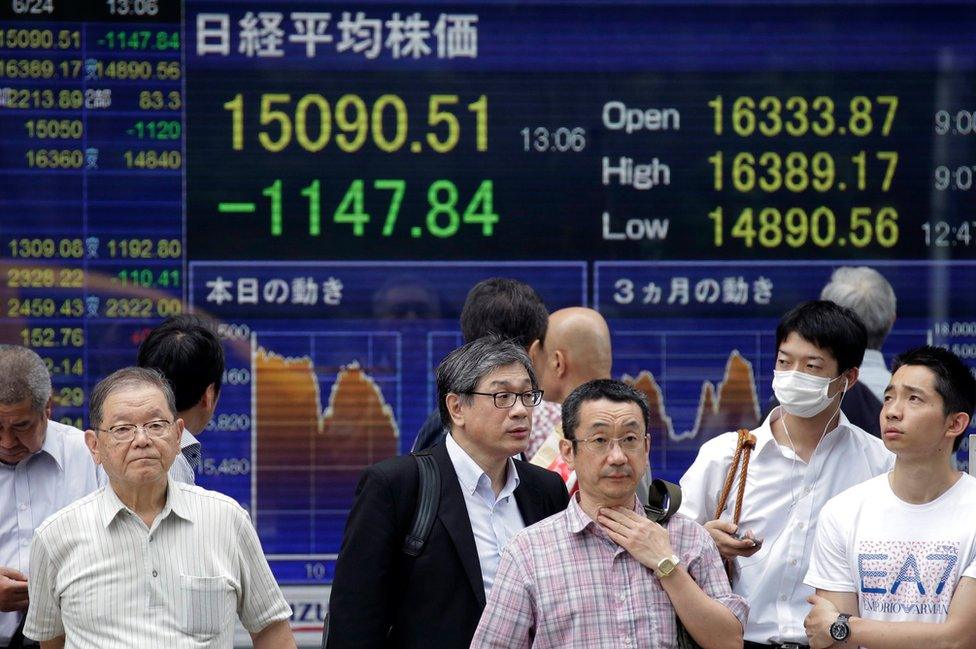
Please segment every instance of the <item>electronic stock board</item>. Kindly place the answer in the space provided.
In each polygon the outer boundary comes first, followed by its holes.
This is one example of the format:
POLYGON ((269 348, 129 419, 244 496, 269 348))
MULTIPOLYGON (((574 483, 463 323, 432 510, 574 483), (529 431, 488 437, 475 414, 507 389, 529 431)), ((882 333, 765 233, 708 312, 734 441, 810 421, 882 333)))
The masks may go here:
MULTIPOLYGON (((656 406, 651 461, 657 475, 677 479, 702 441, 737 425, 755 423, 769 398, 776 319, 798 301, 814 298, 839 265, 872 265, 888 278, 898 295, 898 320, 884 350, 887 357, 916 343, 946 344, 970 362, 976 359, 976 76, 976 8, 964 3, 528 2, 369 2, 97 0, 4 0, 0 12, 0 296, 0 341, 29 345, 42 355, 54 376, 58 418, 84 428, 88 391, 101 376, 134 361, 136 345, 159 319, 191 309, 219 320, 229 359, 217 415, 204 435, 199 483, 237 498, 251 512, 277 578, 288 587, 328 585, 355 483, 364 465, 407 450, 434 401, 431 370, 461 340, 456 321, 468 288, 481 279, 501 274, 532 283, 551 309, 584 304, 604 312, 613 332, 614 374, 634 380, 656 406)), ((313 634, 322 621, 321 592, 297 588, 295 627, 313 634)))

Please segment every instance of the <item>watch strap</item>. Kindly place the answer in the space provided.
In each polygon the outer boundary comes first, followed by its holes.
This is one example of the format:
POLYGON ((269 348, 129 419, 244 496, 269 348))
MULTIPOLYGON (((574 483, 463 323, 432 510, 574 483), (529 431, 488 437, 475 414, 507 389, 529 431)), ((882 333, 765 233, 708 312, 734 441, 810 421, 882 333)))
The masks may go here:
POLYGON ((852 615, 845 613, 840 613, 835 621, 830 625, 830 635, 835 641, 842 642, 846 642, 850 635, 851 630, 848 622, 852 615), (839 636, 833 632, 835 627, 839 627, 844 630, 842 632, 842 637, 837 637, 839 636))

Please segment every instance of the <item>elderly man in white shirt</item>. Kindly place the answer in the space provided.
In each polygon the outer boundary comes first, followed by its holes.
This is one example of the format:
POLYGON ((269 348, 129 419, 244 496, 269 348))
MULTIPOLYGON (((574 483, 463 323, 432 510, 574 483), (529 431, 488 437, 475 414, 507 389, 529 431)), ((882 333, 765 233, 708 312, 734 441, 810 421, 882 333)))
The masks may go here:
POLYGON ((35 352, 20 346, 0 345, 0 612, 0 647, 20 647, 22 642, 21 627, 28 605, 29 544, 36 527, 50 514, 97 489, 104 476, 92 461, 85 445, 83 432, 75 428, 50 420, 53 404, 51 379, 45 364, 35 352))
POLYGON ((178 451, 183 422, 175 416, 175 398, 166 380, 156 370, 124 367, 99 383, 92 392, 90 407, 91 426, 84 438, 96 463, 104 467, 110 484, 56 513, 39 526, 30 549, 30 605, 24 635, 39 640, 42 648, 115 649, 231 649, 236 616, 251 634, 255 649, 286 649, 296 647, 288 622, 291 611, 271 573, 254 529, 241 505, 226 496, 172 480, 166 475, 178 451))
MULTIPOLYGON (((746 649, 765 647, 805 647, 807 640, 803 622, 810 607, 805 598, 814 590, 803 583, 815 537, 818 515, 826 501, 845 489, 889 470, 895 459, 879 440, 849 422, 840 410, 844 393, 855 383, 866 342, 865 327, 850 310, 825 300, 804 303, 786 314, 777 327, 777 355, 772 388, 780 404, 753 433, 757 442, 750 459, 739 526, 730 521, 735 498, 731 498, 717 520, 714 514, 736 446, 737 434, 727 433, 706 442, 680 482, 684 497, 680 512, 705 525, 723 556, 735 562, 733 590, 750 602, 750 613, 744 636, 746 649)), ((737 493, 737 478, 730 493, 737 493)))

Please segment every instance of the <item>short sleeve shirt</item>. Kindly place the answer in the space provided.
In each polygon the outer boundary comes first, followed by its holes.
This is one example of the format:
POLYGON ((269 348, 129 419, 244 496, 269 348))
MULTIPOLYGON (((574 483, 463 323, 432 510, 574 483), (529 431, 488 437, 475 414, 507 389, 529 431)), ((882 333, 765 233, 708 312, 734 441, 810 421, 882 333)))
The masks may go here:
POLYGON ((233 500, 221 494, 169 480, 166 506, 149 527, 121 502, 109 485, 51 516, 38 529, 31 547, 30 607, 24 635, 40 641, 66 634, 66 649, 232 649, 236 617, 249 632, 257 632, 275 621, 289 619, 291 611, 271 573, 247 513, 233 500))
POLYGON ((953 486, 932 502, 912 505, 899 499, 892 490, 886 473, 850 489, 830 500, 821 512, 816 541, 805 581, 811 587, 831 591, 855 593, 858 598, 860 615, 865 618, 886 621, 939 623, 945 621, 953 594, 960 580, 965 577, 976 578, 976 478, 963 473, 953 486))

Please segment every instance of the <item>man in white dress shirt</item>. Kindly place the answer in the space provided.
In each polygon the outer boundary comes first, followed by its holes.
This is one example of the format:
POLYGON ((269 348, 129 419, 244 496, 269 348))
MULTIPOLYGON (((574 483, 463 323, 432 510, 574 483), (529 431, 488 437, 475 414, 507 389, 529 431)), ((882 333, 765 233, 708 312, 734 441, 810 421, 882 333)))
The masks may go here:
POLYGON ((140 346, 137 365, 157 369, 169 382, 175 395, 178 417, 184 421, 180 442, 180 451, 170 469, 170 475, 179 482, 195 484, 195 477, 202 464, 202 447, 197 438, 213 417, 220 391, 225 365, 224 351, 212 322, 195 315, 184 314, 168 318, 150 332, 140 346))
POLYGON ((807 640, 803 623, 810 606, 805 600, 814 590, 803 584, 820 510, 829 498, 849 487, 889 470, 894 460, 881 441, 850 423, 840 410, 844 394, 856 381, 866 342, 865 327, 850 310, 828 301, 815 301, 799 305, 782 318, 776 332, 777 352, 772 388, 780 404, 753 433, 758 440, 749 465, 740 522, 737 528, 730 520, 739 481, 735 481, 726 509, 715 520, 715 510, 736 444, 737 435, 729 432, 706 442, 681 481, 684 498, 680 512, 705 525, 723 556, 736 562, 732 589, 750 603, 750 613, 744 636, 746 649, 765 647, 805 648, 807 640))
POLYGON ((0 612, 0 647, 20 648, 24 643, 21 627, 28 604, 29 544, 36 528, 50 514, 95 490, 103 476, 92 461, 85 445, 83 432, 75 428, 50 420, 53 405, 51 377, 43 361, 35 352, 20 346, 0 345, 0 612))
POLYGON ((99 383, 92 392, 90 407, 91 428, 84 435, 94 461, 105 468, 110 484, 56 513, 39 526, 30 550, 30 604, 24 634, 41 642, 42 649, 231 649, 237 617, 251 634, 255 649, 286 649, 296 647, 288 622, 291 611, 273 577, 247 513, 235 501, 221 494, 172 480, 167 472, 177 453, 183 422, 175 417, 175 399, 166 379, 155 370, 131 367, 117 371, 99 383))

